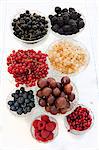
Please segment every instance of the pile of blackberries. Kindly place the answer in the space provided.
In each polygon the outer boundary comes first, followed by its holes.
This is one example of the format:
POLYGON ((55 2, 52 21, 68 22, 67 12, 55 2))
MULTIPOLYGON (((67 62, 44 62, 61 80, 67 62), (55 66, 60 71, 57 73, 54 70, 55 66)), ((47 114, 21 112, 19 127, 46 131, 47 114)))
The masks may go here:
POLYGON ((11 111, 17 112, 18 115, 25 114, 27 114, 29 111, 30 113, 33 107, 34 109, 35 105, 33 91, 31 90, 27 91, 26 92, 24 87, 19 88, 21 89, 14 91, 16 92, 11 94, 12 98, 12 100, 8 101, 8 105, 9 105, 11 111))
POLYGON ((13 32, 15 36, 16 36, 22 40, 29 41, 34 41, 39 39, 43 37, 47 34, 48 30, 48 22, 45 17, 43 17, 35 13, 31 14, 27 9, 26 12, 22 14, 19 15, 21 16, 17 17, 19 18, 13 19, 12 25, 13 29, 14 32, 13 32))
POLYGON ((60 7, 55 7, 55 10, 56 14, 54 15, 49 15, 49 18, 51 22, 52 27, 51 28, 53 31, 58 33, 62 35, 70 35, 78 33, 82 27, 83 28, 85 25, 84 21, 81 17, 81 14, 77 12, 75 12, 77 11, 73 8, 66 9, 68 8, 61 9, 60 7))

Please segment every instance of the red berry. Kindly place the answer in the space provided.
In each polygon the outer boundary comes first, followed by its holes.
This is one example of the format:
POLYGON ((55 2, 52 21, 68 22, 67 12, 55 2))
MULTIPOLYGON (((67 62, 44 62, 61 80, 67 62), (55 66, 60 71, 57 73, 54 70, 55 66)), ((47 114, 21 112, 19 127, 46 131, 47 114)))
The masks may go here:
POLYGON ((38 124, 38 130, 43 130, 45 127, 46 123, 43 121, 39 121, 38 124))
POLYGON ((54 137, 54 135, 51 131, 49 135, 47 138, 47 140, 52 140, 54 137))
POLYGON ((38 122, 41 120, 34 120, 32 124, 34 127, 34 128, 38 128, 38 122))
POLYGON ((42 121, 49 122, 50 121, 48 116, 46 115, 42 115, 41 118, 42 121))
POLYGON ((55 130, 56 126, 56 123, 54 122, 50 122, 46 124, 46 129, 47 131, 51 131, 55 130))
POLYGON ((43 138, 47 138, 49 136, 50 132, 46 130, 42 130, 41 133, 41 137, 43 138))

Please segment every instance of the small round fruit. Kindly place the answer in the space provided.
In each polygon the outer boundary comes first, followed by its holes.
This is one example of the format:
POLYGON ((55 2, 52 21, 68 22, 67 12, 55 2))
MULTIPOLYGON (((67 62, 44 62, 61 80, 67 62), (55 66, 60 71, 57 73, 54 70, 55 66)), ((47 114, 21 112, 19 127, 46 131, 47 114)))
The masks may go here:
POLYGON ((60 89, 56 87, 57 88, 53 89, 53 95, 57 97, 57 95, 58 97, 61 93, 60 89))
POLYGON ((38 80, 37 84, 39 88, 43 88, 48 86, 47 80, 43 78, 42 78, 38 80))
POLYGON ((57 109, 54 105, 50 107, 50 113, 54 115, 56 115, 58 113, 57 109))
POLYGON ((44 99, 39 99, 39 105, 43 107, 47 106, 46 105, 46 103, 44 99))
POLYGON ((57 84, 54 78, 48 78, 47 80, 49 84, 49 85, 51 88, 55 88, 57 85, 57 84))
POLYGON ((75 95, 76 94, 72 93, 69 95, 68 96, 69 101, 71 101, 71 102, 75 99, 75 95))
POLYGON ((55 104, 58 109, 63 108, 66 106, 66 98, 64 97, 59 97, 58 99, 57 97, 55 104))
POLYGON ((41 98, 42 96, 42 91, 40 90, 38 90, 36 94, 37 96, 41 98))
POLYGON ((66 97, 66 94, 63 92, 62 91, 60 96, 62 97, 66 97))
POLYGON ((47 112, 50 112, 50 106, 46 106, 45 109, 47 112))
POLYGON ((55 97, 52 95, 50 95, 47 100, 47 101, 49 105, 53 105, 54 101, 55 101, 55 97))
POLYGON ((59 82, 57 82, 57 86, 61 91, 62 89, 62 84, 59 82))
POLYGON ((63 85, 71 83, 70 82, 70 78, 68 76, 64 76, 61 80, 61 82, 63 85))
POLYGON ((73 88, 71 84, 68 84, 64 86, 64 91, 66 94, 70 94, 72 92, 73 88))
POLYGON ((52 89, 48 87, 45 87, 42 91, 42 95, 47 97, 52 93, 52 89))
POLYGON ((61 110, 60 108, 60 113, 63 114, 65 114, 66 113, 68 109, 66 108, 62 108, 61 110))

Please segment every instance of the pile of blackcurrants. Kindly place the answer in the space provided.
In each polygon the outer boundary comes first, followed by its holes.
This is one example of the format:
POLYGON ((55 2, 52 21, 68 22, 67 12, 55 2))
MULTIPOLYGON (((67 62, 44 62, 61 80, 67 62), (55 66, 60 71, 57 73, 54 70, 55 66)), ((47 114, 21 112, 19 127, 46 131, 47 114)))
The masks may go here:
POLYGON ((55 10, 56 14, 54 15, 49 15, 49 18, 51 22, 52 27, 51 28, 53 31, 58 33, 62 35, 70 35, 78 33, 82 27, 83 28, 85 25, 84 21, 81 17, 81 14, 77 12, 74 8, 70 8, 68 9, 66 8, 62 9, 59 7, 55 7, 55 10))
POLYGON ((13 19, 12 25, 14 33, 13 31, 13 33, 15 36, 22 40, 29 41, 34 41, 40 39, 46 35, 48 31, 48 22, 45 17, 39 15, 35 13, 31 14, 27 9, 26 12, 21 14, 20 15, 18 18, 13 19))
POLYGON ((17 112, 18 115, 27 114, 29 111, 30 113, 33 107, 34 109, 35 105, 33 91, 31 90, 27 91, 26 92, 24 87, 23 87, 19 88, 21 89, 14 91, 16 92, 11 94, 12 98, 12 100, 8 101, 8 105, 9 105, 11 111, 17 112))

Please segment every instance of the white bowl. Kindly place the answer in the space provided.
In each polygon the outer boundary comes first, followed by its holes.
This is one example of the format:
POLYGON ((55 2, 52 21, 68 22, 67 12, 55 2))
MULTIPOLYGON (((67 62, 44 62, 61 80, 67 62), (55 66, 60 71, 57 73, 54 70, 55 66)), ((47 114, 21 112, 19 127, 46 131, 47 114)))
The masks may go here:
MULTIPOLYGON (((56 127, 54 131, 53 130, 54 138, 53 139, 46 142, 43 142, 44 143, 48 143, 54 141, 52 140, 56 140, 55 139, 58 135, 58 130, 59 130, 57 121, 56 120, 56 119, 50 116, 49 117, 50 120, 55 122, 56 123, 56 127)), ((33 138, 40 143, 43 143, 41 142, 43 141, 38 141, 35 137, 35 132, 34 131, 35 129, 32 125, 31 123, 30 131, 33 138)), ((41 120, 41 116, 44 115, 43 113, 42 115, 37 117, 33 119, 32 124, 33 122, 33 121, 37 119, 40 120, 41 120)))
MULTIPOLYGON (((85 16, 81 13, 80 12, 78 9, 75 9, 77 13, 80 13, 81 14, 81 18, 82 18, 85 24, 85 26, 79 30, 80 31, 75 34, 67 35, 62 35, 57 32, 55 32, 51 29, 52 32, 54 36, 55 36, 59 38, 67 38, 65 37, 70 38, 74 38, 80 34, 85 28, 86 24, 86 21, 85 16)), ((52 13, 50 14, 53 15, 56 13, 54 12, 52 13)), ((50 20, 50 22, 51 22, 51 21, 50 20)), ((51 26, 52 28, 52 25, 51 26)))
MULTIPOLYGON (((17 90, 21 88, 19 87, 20 88, 16 88, 11 91, 7 97, 6 102, 7 100, 7 108, 9 109, 10 113, 11 113, 16 116, 21 117, 26 117, 31 115, 31 113, 32 115, 34 111, 37 107, 36 100, 35 101, 35 97, 34 93, 35 94, 33 90, 34 100, 35 106, 35 107, 31 109, 31 112, 26 113, 28 114, 23 114, 23 113, 20 115, 18 115, 16 111, 12 111, 10 110, 10 106, 8 105, 8 101, 12 100, 11 101, 13 100, 13 97, 10 95, 13 93, 17 90)), ((24 87, 26 91, 32 90, 33 89, 28 87, 22 86, 23 87, 24 87)))
MULTIPOLYGON (((75 98, 72 103, 71 101, 70 103, 70 107, 66 113, 64 114, 58 113, 55 115, 51 114, 51 113, 46 111, 45 108, 46 107, 42 107, 40 106, 38 101, 39 101, 39 97, 37 95, 36 97, 38 105, 38 107, 40 107, 41 111, 44 111, 42 112, 48 115, 57 116, 64 116, 65 115, 66 116, 74 111, 78 104, 79 98, 79 94, 77 89, 74 83, 72 81, 71 84, 73 87, 73 91, 71 91, 75 94, 75 98)), ((35 87, 36 91, 35 93, 37 93, 37 92, 40 88, 39 89, 36 85, 36 89, 35 87)), ((56 78, 54 76, 51 77, 56 78)), ((58 80, 56 79, 56 81, 60 81, 58 80)))
POLYGON ((24 43, 31 44, 41 42, 39 41, 43 40, 47 38, 50 31, 50 25, 51 27, 50 22, 48 18, 49 17, 47 17, 43 14, 40 12, 36 10, 29 10, 31 14, 36 13, 41 16, 43 17, 44 16, 48 22, 48 29, 47 34, 46 34, 41 38, 37 40, 31 41, 23 40, 14 35, 13 32, 14 32, 12 24, 13 20, 13 19, 17 19, 20 15, 20 14, 25 13, 26 9, 25 11, 24 9, 19 11, 18 12, 13 18, 11 21, 11 31, 15 39, 16 39, 24 43))
POLYGON ((92 118, 92 122, 91 126, 87 129, 82 131, 80 131, 73 129, 70 130, 70 126, 67 121, 67 116, 64 117, 64 123, 67 130, 71 133, 77 135, 81 135, 85 133, 91 129, 94 123, 94 117, 93 113, 90 108, 89 108, 82 104, 78 104, 78 105, 75 109, 79 106, 81 106, 88 109, 92 118))
MULTIPOLYGON (((90 56, 89 53, 84 45, 80 42, 76 40, 69 38, 65 38, 67 37, 63 38, 59 40, 57 40, 50 44, 47 50, 47 55, 49 52, 49 51, 53 49, 53 46, 59 42, 64 41, 73 43, 73 44, 82 48, 86 55, 86 62, 83 66, 82 64, 82 67, 78 69, 80 70, 74 73, 68 74, 68 76, 74 76, 83 71, 87 68, 88 65, 90 60, 90 56)), ((48 59, 49 69, 50 67, 53 73, 54 70, 55 74, 60 74, 58 75, 63 76, 67 74, 63 73, 54 67, 51 63, 49 59, 49 55, 48 57, 48 59)))

